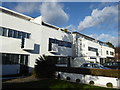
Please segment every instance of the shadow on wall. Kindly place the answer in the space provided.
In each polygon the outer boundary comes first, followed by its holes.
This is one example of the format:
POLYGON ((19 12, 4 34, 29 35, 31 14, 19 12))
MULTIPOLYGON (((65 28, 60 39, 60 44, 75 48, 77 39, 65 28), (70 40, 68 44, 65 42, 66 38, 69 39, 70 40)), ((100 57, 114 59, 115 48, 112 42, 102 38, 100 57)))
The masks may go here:
POLYGON ((71 67, 79 67, 84 63, 86 63, 86 59, 85 61, 84 57, 76 57, 78 58, 74 58, 71 62, 71 67))
MULTIPOLYGON (((66 56, 72 56, 72 45, 71 45, 71 48, 70 47, 67 47, 67 48, 66 47, 60 48, 60 50, 59 49, 60 53, 63 53, 63 55, 66 55, 66 56), (66 49, 66 50, 65 49, 66 49), (71 50, 70 49, 71 49, 71 50)), ((62 36, 62 39, 64 41, 72 43, 72 35, 71 34, 67 34, 67 35, 62 36)))

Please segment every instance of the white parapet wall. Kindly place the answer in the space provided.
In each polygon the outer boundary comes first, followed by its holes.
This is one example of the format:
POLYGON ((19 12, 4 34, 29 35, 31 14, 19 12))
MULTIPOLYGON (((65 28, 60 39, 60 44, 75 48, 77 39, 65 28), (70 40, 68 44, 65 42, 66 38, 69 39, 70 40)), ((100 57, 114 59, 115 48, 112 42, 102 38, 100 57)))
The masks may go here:
POLYGON ((95 86, 107 87, 107 84, 110 83, 112 84, 113 88, 117 88, 120 89, 120 79, 116 78, 109 77, 99 76, 86 75, 80 74, 71 73, 61 72, 57 72, 56 75, 58 75, 59 73, 60 78, 64 80, 68 80, 72 82, 77 82, 86 84, 90 84, 91 82, 94 83, 95 86))

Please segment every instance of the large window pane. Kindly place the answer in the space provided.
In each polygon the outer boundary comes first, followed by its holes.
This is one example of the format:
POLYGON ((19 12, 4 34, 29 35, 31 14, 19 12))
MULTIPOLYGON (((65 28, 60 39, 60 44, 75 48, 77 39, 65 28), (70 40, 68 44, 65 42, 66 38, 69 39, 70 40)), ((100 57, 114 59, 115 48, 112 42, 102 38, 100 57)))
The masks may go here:
POLYGON ((22 32, 18 31, 18 38, 22 38, 22 32))
POLYGON ((88 48, 89 51, 98 52, 98 49, 97 48, 89 47, 88 48))
POLYGON ((13 30, 9 29, 8 33, 8 37, 13 37, 13 30))
POLYGON ((26 33, 24 32, 22 32, 22 38, 26 38, 26 33))
POLYGON ((24 65, 24 55, 21 55, 20 58, 20 64, 24 65))
POLYGON ((3 32, 3 28, 1 26, 0 28, 0 36, 2 36, 3 32))
POLYGON ((17 38, 18 33, 17 32, 15 29, 13 32, 13 38, 17 38))
POLYGON ((30 33, 27 33, 27 34, 26 38, 30 39, 30 33))
POLYGON ((17 54, 13 55, 13 64, 19 64, 19 55, 15 55, 17 54))
POLYGON ((2 36, 7 36, 7 28, 3 28, 3 31, 2 36))
POLYGON ((3 52, 2 57, 2 64, 19 64, 19 55, 17 54, 4 54, 3 52))

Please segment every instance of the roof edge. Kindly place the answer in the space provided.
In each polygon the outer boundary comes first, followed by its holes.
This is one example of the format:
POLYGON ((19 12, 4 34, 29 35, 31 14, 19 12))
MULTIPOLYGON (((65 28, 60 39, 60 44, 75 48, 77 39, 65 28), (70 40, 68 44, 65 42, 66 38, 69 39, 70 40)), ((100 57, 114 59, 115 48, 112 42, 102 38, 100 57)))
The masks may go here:
POLYGON ((11 14, 12 15, 16 16, 23 19, 28 20, 35 19, 31 17, 17 12, 6 8, 5 7, 1 7, 0 5, 0 11, 11 14))

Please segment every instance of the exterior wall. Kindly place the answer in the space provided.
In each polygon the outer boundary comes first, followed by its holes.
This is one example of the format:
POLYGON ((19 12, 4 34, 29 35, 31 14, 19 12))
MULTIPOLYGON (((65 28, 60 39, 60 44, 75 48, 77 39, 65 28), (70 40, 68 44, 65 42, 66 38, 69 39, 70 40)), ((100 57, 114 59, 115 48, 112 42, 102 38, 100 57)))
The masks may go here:
MULTIPOLYGON (((24 32, 31 33, 31 35, 30 39, 25 39, 25 48, 21 48, 21 44, 22 40, 20 39, 8 37, 2 36, 0 36, 0 42, 1 40, 0 49, 0 53, 7 53, 18 54, 22 54, 29 55, 29 59, 28 64, 30 70, 30 72, 33 67, 34 69, 35 62, 37 58, 41 55, 46 54, 44 55, 57 56, 72 56, 72 47, 70 48, 58 46, 58 54, 53 54, 49 51, 48 50, 49 42, 49 38, 57 39, 62 41, 71 42, 72 44, 72 35, 64 32, 60 30, 56 30, 52 28, 38 24, 32 21, 25 20, 15 16, 7 14, 3 12, 2 14, 0 11, 0 17, 2 17, 2 22, 0 22, 0 26, 3 27, 15 30, 24 32)), ((12 65, 2 65, 3 66, 3 70, 5 69, 6 73, 5 71, 4 74, 8 74, 9 73, 8 71, 12 69, 11 73, 9 74, 13 74, 18 73, 19 70, 15 68, 18 68, 18 65, 14 65, 14 69, 12 65), (9 66, 9 68, 7 67, 9 66), (6 70, 7 69, 9 70, 6 70)))
POLYGON ((66 80, 67 78, 68 77, 69 77, 71 82, 76 82, 77 78, 78 79, 81 81, 78 83, 90 84, 90 81, 93 81, 95 86, 98 86, 107 87, 106 84, 108 83, 112 83, 113 87, 114 88, 118 88, 119 90, 120 86, 120 83, 119 85, 120 80, 117 78, 108 77, 100 76, 84 75, 82 74, 69 73, 63 72, 56 72, 60 74, 61 79, 66 80))
MULTIPOLYGON (((0 12, 0 17, 2 17, 2 22, 0 22, 0 27, 3 27, 11 29, 28 33, 32 34, 31 35, 30 39, 25 39, 25 47, 23 48, 21 48, 22 39, 14 38, 10 37, 0 36, 0 43, 1 41, 0 48, 0 53, 4 53, 19 54, 28 55, 29 57, 28 66, 30 67, 30 71, 34 67, 36 59, 41 55, 45 54, 45 55, 62 57, 66 57, 71 56, 69 57, 74 57, 74 60, 71 59, 70 62, 71 62, 71 66, 78 66, 78 67, 84 62, 88 62, 86 61, 93 62, 100 62, 100 58, 112 57, 115 55, 106 55, 106 50, 114 52, 114 49, 104 46, 100 46, 100 44, 96 42, 88 40, 85 37, 81 36, 78 34, 65 33, 65 32, 60 30, 60 28, 57 30, 51 27, 46 26, 42 25, 42 19, 43 18, 39 17, 33 20, 26 20, 17 16, 16 16, 9 14, 0 12), (49 46, 49 38, 50 38, 66 42, 71 42, 69 43, 73 44, 71 48, 67 47, 60 46, 56 44, 52 44, 52 48, 58 49, 56 50, 58 51, 54 53, 50 53, 52 52, 48 50, 49 46), (98 49, 98 55, 97 57, 96 52, 90 51, 89 52, 88 47, 93 47, 98 49), (97 59, 90 59, 90 57, 94 57, 97 59)), ((15 73, 19 72, 14 68, 14 73, 15 73)), ((3 65, 4 67, 2 68, 6 68, 8 66, 3 65)), ((11 68, 12 70, 12 66, 11 64, 11 68)), ((18 68, 17 64, 16 67, 17 68, 18 68)), ((10 70, 10 67, 9 68, 10 70)))
MULTIPOLYGON (((42 38, 41 42, 41 46, 42 50, 41 48, 41 54, 52 55, 54 56, 55 55, 49 52, 51 51, 48 51, 49 42, 49 38, 55 39, 63 41, 72 42, 72 35, 66 33, 62 31, 51 29, 44 26, 42 26, 42 34, 41 38, 42 38)), ((72 48, 62 47, 63 46, 58 46, 58 54, 56 55, 61 56, 72 56, 72 48)))
MULTIPOLYGON (((3 13, 1 14, 0 14, 2 18, 2 23, 0 23, 0 26, 16 30, 20 31, 27 32, 31 33, 31 37, 30 40, 33 40, 35 44, 39 44, 40 45, 41 36, 41 32, 40 25, 35 24, 31 22, 17 17, 3 13), (37 38, 39 39, 34 39, 37 38)), ((5 53, 10 53, 25 54, 29 54, 29 55, 32 53, 28 51, 23 51, 25 50, 21 49, 21 39, 17 39, 13 38, 0 36, 1 37, 0 39, 2 39, 2 45, 1 43, 2 50, 0 50, 0 52, 5 53)), ((29 65, 31 67, 33 67, 35 62, 35 61, 34 59, 41 53, 36 54, 38 55, 34 54, 34 57, 36 57, 32 60, 31 61, 31 56, 30 55, 29 65)))
POLYGON ((73 56, 75 57, 73 61, 72 60, 73 66, 77 67, 75 66, 79 66, 78 67, 83 63, 84 60, 84 64, 86 62, 92 62, 96 63, 97 62, 99 63, 104 62, 105 59, 109 57, 112 58, 114 58, 114 54, 112 55, 109 53, 111 52, 115 53, 114 49, 110 47, 101 45, 99 41, 96 40, 80 34, 78 33, 74 33, 72 34, 73 36, 73 56), (93 48, 97 50, 95 51, 89 50, 89 48, 93 48), (101 57, 103 60, 104 61, 100 61, 101 57), (108 51, 108 54, 106 54, 106 51, 108 51), (78 64, 79 61, 79 65, 78 64), (75 64, 76 62, 76 65, 75 64))
POLYGON ((109 47, 103 46, 101 46, 102 49, 101 50, 102 54, 101 57, 114 57, 115 55, 115 51, 114 49, 109 47), (112 55, 111 56, 110 52, 113 52, 114 54, 112 55), (106 53, 108 50, 108 54, 106 53))

